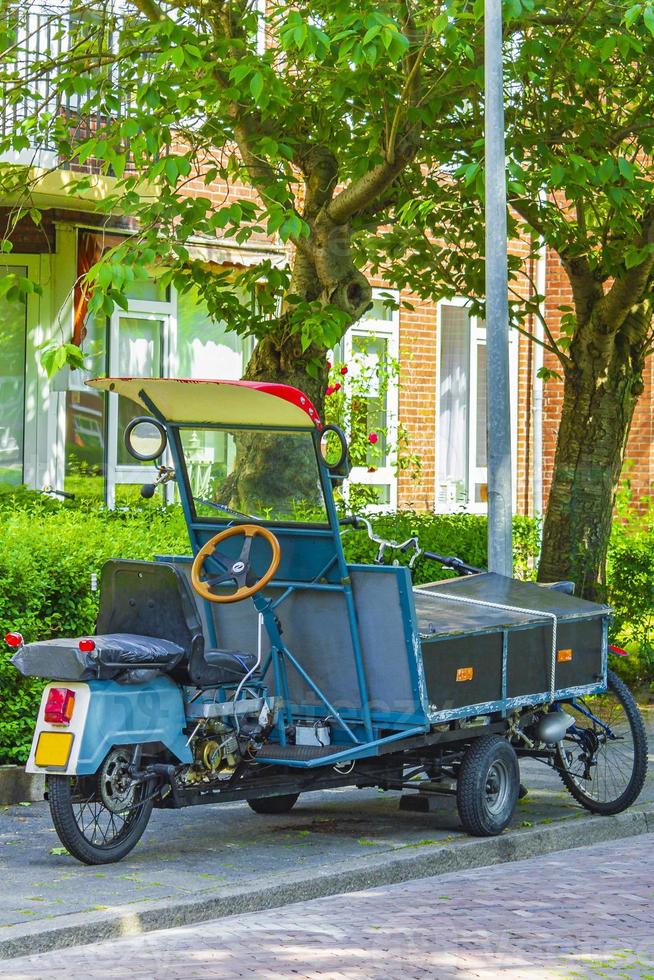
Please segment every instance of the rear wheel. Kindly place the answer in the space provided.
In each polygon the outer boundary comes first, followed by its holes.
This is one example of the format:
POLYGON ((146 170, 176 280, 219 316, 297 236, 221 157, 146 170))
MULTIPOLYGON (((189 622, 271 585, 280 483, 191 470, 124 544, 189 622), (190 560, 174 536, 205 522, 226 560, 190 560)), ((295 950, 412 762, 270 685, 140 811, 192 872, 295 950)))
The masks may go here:
POLYGON ((466 751, 459 772, 457 782, 457 804, 460 818, 464 828, 471 835, 484 837, 498 835, 504 830, 512 818, 517 802, 520 785, 519 763, 513 747, 500 735, 488 735, 475 740, 466 751))
POLYGON ((68 852, 86 865, 118 862, 132 850, 145 830, 153 808, 153 800, 147 798, 146 784, 133 782, 126 771, 131 761, 132 747, 124 746, 109 751, 97 775, 89 777, 73 777, 62 775, 49 775, 48 780, 48 794, 50 809, 56 832, 68 852))
POLYGON ((248 799, 247 803, 256 813, 272 815, 283 814, 291 811, 298 799, 300 794, 287 794, 285 795, 248 799))
POLYGON ((647 773, 647 737, 642 717, 633 696, 625 684, 613 671, 608 670, 608 692, 587 698, 579 698, 564 704, 565 711, 574 718, 574 724, 557 747, 557 768, 567 789, 576 800, 591 812, 608 815, 623 811, 635 801, 641 792, 647 773))

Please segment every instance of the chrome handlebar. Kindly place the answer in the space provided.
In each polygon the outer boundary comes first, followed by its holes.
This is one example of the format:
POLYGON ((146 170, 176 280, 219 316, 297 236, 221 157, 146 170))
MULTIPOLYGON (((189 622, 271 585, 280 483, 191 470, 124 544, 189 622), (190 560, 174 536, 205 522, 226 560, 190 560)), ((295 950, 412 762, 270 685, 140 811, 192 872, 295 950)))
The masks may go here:
MULTIPOLYGON (((452 569, 462 576, 482 573, 483 569, 471 566, 454 556, 442 556, 436 553, 424 550, 420 547, 417 536, 413 536, 402 542, 384 539, 375 534, 370 521, 364 517, 352 516, 341 521, 341 525, 349 525, 355 530, 364 528, 372 542, 379 546, 373 563, 384 564, 384 555, 387 550, 405 552, 412 548, 413 552, 408 564, 409 569, 413 570, 416 562, 421 556, 440 563, 443 567, 452 569)), ((397 557, 391 564, 399 565, 397 557)))
MULTIPOLYGON (((417 560, 423 552, 419 545, 417 536, 413 536, 402 542, 384 539, 375 534, 369 520, 363 517, 355 517, 348 521, 355 530, 364 527, 371 541, 378 545, 377 555, 373 561, 377 564, 384 564, 384 555, 387 550, 392 550, 405 552, 412 548, 414 552, 409 561, 408 566, 412 571, 417 560)), ((399 565, 399 560, 395 559, 392 564, 399 565)))

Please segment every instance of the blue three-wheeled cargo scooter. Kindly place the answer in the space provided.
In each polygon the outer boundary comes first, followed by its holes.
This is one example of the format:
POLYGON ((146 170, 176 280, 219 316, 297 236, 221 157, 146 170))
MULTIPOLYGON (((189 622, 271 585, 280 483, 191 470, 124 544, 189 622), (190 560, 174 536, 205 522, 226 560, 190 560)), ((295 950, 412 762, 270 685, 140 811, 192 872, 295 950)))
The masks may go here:
POLYGON ((160 556, 154 562, 113 559, 104 565, 95 635, 27 643, 13 633, 14 665, 25 675, 53 679, 44 690, 27 770, 47 774, 48 798, 56 831, 70 854, 89 864, 117 861, 135 847, 154 808, 246 800, 258 814, 289 812, 302 792, 348 785, 410 792, 423 801, 438 793, 455 794, 463 827, 479 836, 500 834, 511 819, 519 795, 519 757, 536 757, 556 769, 573 797, 593 813, 612 814, 627 808, 639 795, 646 775, 647 749, 643 722, 630 692, 608 667, 608 607, 573 597, 571 582, 542 586, 472 569, 459 559, 427 555, 462 575, 414 589, 409 567, 384 563, 398 549, 420 554, 416 538, 399 544, 374 538, 367 520, 337 517, 332 488, 347 475, 347 448, 343 434, 333 426, 322 427, 310 400, 298 390, 280 384, 106 377, 89 384, 135 402, 143 413, 128 424, 125 445, 138 461, 155 461, 156 479, 143 493, 175 479, 188 527, 192 556, 160 556), (379 547, 375 565, 347 565, 340 536, 360 530, 369 532, 379 547))

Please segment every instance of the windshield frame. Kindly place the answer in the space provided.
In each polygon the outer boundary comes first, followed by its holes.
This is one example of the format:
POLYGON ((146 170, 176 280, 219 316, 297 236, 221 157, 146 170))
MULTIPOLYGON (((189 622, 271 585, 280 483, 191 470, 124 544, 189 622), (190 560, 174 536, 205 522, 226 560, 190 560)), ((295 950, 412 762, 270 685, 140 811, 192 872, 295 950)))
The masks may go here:
POLYGON ((315 426, 301 429, 289 426, 269 426, 249 424, 233 424, 200 422, 192 423, 166 421, 176 458, 177 483, 191 524, 195 526, 227 526, 235 523, 239 524, 254 523, 273 528, 302 529, 313 531, 332 532, 339 529, 331 480, 320 451, 320 430, 315 426), (324 505, 325 517, 324 522, 287 521, 263 518, 256 515, 248 517, 215 510, 215 516, 201 515, 197 513, 196 504, 190 485, 185 453, 182 441, 182 432, 195 429, 214 430, 230 432, 255 431, 270 433, 287 433, 294 436, 303 431, 311 438, 324 505))

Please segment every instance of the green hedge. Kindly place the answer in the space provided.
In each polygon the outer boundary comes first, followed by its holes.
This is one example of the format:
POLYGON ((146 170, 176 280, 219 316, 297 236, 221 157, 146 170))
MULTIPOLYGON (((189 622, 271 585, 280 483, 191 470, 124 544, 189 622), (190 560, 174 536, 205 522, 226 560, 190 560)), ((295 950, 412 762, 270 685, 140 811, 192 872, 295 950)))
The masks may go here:
MULTIPOLYGON (((27 492, 0 496, 0 631, 20 630, 28 641, 60 635, 84 635, 93 631, 99 593, 91 591, 91 574, 99 573, 105 560, 111 557, 152 559, 157 553, 189 553, 188 535, 179 508, 158 508, 151 504, 122 511, 107 511, 96 506, 61 503, 27 492)), ((616 609, 615 640, 640 651, 632 658, 620 661, 619 667, 633 683, 652 680, 654 536, 640 535, 634 540, 621 534, 610 554, 610 595, 616 609)), ((449 555, 458 555, 473 565, 486 566, 486 518, 474 515, 439 515, 402 512, 373 518, 373 523, 380 536, 401 541, 417 533, 423 548, 449 555)), ((0 762, 23 761, 27 755, 42 682, 22 679, 9 663, 9 653, 0 649, 0 762)), ((524 578, 532 577, 538 548, 538 528, 533 520, 517 516, 514 520, 516 574, 524 578)), ((363 532, 348 531, 343 538, 348 562, 367 563, 374 559, 376 548, 363 532)), ((417 563, 414 579, 418 583, 443 577, 447 574, 438 566, 423 559, 417 563)))
MULTIPOLYGON (((84 635, 93 631, 97 609, 98 593, 91 590, 91 574, 99 573, 106 558, 116 557, 152 559, 157 553, 189 552, 188 537, 181 513, 177 508, 119 511, 64 505, 35 494, 23 493, 0 498, 0 636, 8 630, 19 630, 28 641, 64 635, 84 635)), ((23 679, 10 664, 7 649, 3 643, 0 652, 0 763, 25 760, 31 739, 31 731, 43 685, 40 681, 23 679)))

